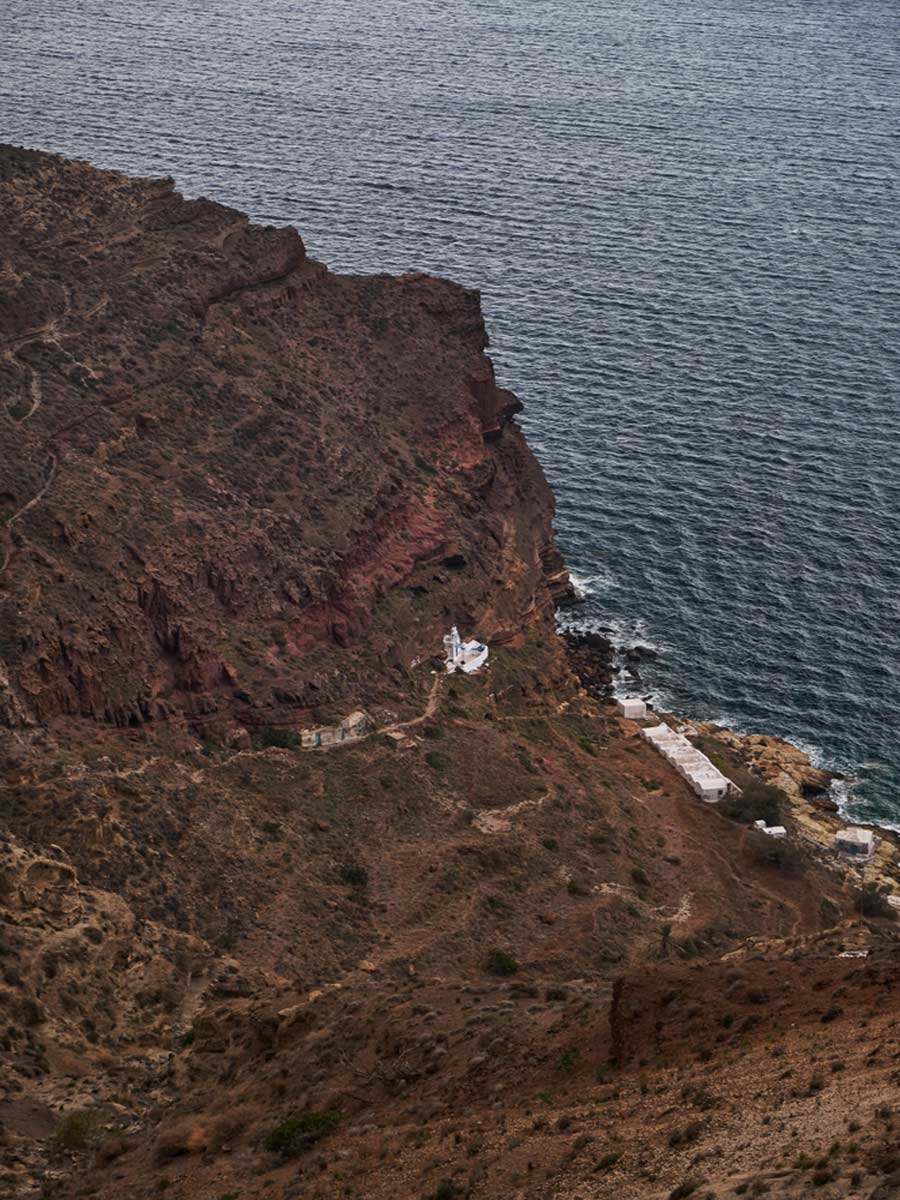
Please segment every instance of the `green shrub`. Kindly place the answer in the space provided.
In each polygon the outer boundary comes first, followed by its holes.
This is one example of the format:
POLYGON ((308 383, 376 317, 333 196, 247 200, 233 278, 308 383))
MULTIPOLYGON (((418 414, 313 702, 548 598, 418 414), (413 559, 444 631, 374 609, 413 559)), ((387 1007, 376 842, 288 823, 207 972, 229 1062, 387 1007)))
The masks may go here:
POLYGON ((742 824, 752 824, 757 820, 764 820, 768 826, 782 824, 782 815, 786 801, 786 795, 780 788, 752 779, 744 784, 742 795, 727 798, 719 804, 718 809, 728 818, 742 824))
POLYGON ((428 751, 425 756, 425 761, 429 767, 439 773, 443 773, 447 768, 447 761, 444 756, 434 751, 428 751))
POLYGON ((702 1121, 696 1120, 683 1127, 673 1131, 669 1137, 669 1145, 673 1148, 692 1144, 697 1141, 703 1131, 704 1126, 702 1121))
POLYGON ((84 1150, 96 1136, 102 1124, 102 1116, 94 1110, 85 1109, 71 1112, 65 1115, 61 1120, 55 1134, 56 1141, 64 1148, 70 1150, 84 1150))
POLYGON ((303 1113, 290 1115, 267 1135, 264 1142, 264 1149, 286 1158, 298 1156, 304 1152, 334 1129, 340 1120, 340 1114, 334 1110, 307 1110, 303 1113))
POLYGON ((649 879, 642 867, 636 866, 631 869, 631 878, 638 887, 644 888, 649 887, 650 883, 649 879))
POLYGON ((363 887, 367 886, 369 878, 367 869, 357 864, 345 863, 340 868, 340 876, 343 882, 355 887, 363 887))
POLYGON ((689 1179, 680 1184, 669 1193, 669 1200, 684 1200, 694 1194, 700 1185, 700 1180, 689 1179))
POLYGON ((275 727, 267 727, 262 731, 261 739, 263 747, 273 747, 289 749, 299 748, 301 744, 299 736, 294 730, 275 727))
POLYGON ((567 884, 567 890, 570 895, 577 897, 583 897, 589 895, 589 889, 585 883, 581 880, 576 878, 571 878, 567 884))
POLYGON ((553 837, 547 837, 542 840, 543 847, 549 851, 554 851, 558 850, 559 846, 558 840, 553 837))
POLYGON ((827 897, 822 899, 820 906, 820 912, 821 918, 826 927, 832 927, 840 920, 841 914, 841 908, 837 904, 827 897))
POLYGON ((578 737, 578 745, 582 750, 592 756, 596 757, 596 748, 594 742, 589 738, 585 736, 578 737))
POLYGON ((425 1200, 451 1200, 459 1194, 452 1180, 445 1179, 440 1182, 438 1186, 425 1200))
POLYGON ((581 1059, 581 1055, 580 1050, 576 1047, 570 1047, 563 1052, 560 1057, 557 1064, 557 1069, 566 1073, 570 1072, 577 1066, 581 1059))
POLYGON ((803 851, 796 845, 784 839, 776 839, 760 831, 751 831, 749 838, 749 847, 751 856, 754 862, 761 866, 774 868, 787 875, 797 875, 806 868, 807 858, 803 851))
POLYGON ((495 949, 488 955, 485 965, 487 970, 493 974, 500 976, 510 976, 516 974, 519 969, 519 963, 512 954, 500 949, 495 949))
POLYGON ((896 919, 896 912, 888 902, 886 896, 876 883, 868 883, 858 890, 857 897, 858 910, 862 916, 890 919, 896 919))

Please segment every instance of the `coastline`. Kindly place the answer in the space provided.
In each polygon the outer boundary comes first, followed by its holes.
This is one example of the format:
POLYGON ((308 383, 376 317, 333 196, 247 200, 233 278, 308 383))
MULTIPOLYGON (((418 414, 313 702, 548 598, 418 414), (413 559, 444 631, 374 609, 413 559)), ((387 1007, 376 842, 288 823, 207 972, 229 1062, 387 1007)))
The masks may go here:
MULTIPOLYGON (((846 780, 842 775, 814 764, 808 751, 777 735, 740 732, 712 721, 691 718, 659 707, 653 709, 656 717, 684 730, 690 739, 713 744, 713 751, 718 751, 716 764, 727 776, 742 770, 781 790, 786 800, 789 835, 802 841, 817 854, 826 856, 831 867, 851 873, 862 884, 873 884, 900 893, 900 832, 890 826, 854 819, 835 798, 835 788, 846 780), (834 834, 851 825, 871 829, 876 832, 876 849, 870 861, 856 864, 833 850, 834 834)), ((644 646, 618 646, 607 636, 609 629, 591 631, 562 627, 559 631, 567 649, 569 660, 584 689, 596 700, 609 702, 625 691, 646 695, 639 669, 642 661, 656 657, 655 648, 644 646), (626 673, 631 686, 623 685, 626 673)))

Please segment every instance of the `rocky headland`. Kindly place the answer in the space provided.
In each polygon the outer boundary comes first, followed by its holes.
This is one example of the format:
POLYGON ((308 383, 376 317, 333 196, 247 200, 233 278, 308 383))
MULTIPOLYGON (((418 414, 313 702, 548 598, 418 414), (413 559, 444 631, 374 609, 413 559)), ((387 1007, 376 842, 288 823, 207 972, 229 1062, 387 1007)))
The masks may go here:
POLYGON ((894 919, 866 878, 804 845, 798 812, 824 782, 779 744, 697 727, 694 735, 748 786, 744 806, 704 806, 609 701, 614 664, 608 642, 558 637, 553 607, 572 591, 552 534, 553 496, 514 419, 520 403, 495 380, 477 293, 425 275, 342 277, 311 260, 295 230, 262 228, 216 202, 183 199, 171 180, 135 179, 30 150, 0 148, 0 1198, 215 1200, 665 1199, 774 1195, 889 1199, 900 1179, 894 1134, 900 945, 894 919), (489 668, 473 677, 443 676, 434 663, 449 624, 490 643, 489 668), (303 730, 334 729, 355 710, 365 714, 362 736, 306 750, 303 730), (782 850, 752 829, 751 800, 793 825, 782 850))

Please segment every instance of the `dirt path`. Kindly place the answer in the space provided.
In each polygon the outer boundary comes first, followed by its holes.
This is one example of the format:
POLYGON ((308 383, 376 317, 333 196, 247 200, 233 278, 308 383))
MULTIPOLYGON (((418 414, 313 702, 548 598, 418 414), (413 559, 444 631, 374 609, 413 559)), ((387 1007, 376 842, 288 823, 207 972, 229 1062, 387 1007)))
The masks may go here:
MULTIPOLYGON (((43 399, 43 387, 40 373, 34 366, 18 357, 19 351, 26 346, 37 342, 54 345, 61 350, 60 338, 67 336, 59 328, 72 312, 72 293, 70 287, 65 287, 63 311, 40 326, 33 328, 10 340, 2 348, 3 358, 8 362, 28 372, 29 408, 20 416, 16 416, 11 408, 7 410, 11 419, 22 425, 29 421, 41 407, 43 399)), ((11 527, 43 499, 56 477, 59 461, 57 453, 49 449, 49 465, 46 480, 38 492, 6 520, 4 530, 7 534, 11 527)), ((106 308, 110 298, 105 295, 78 315, 82 320, 90 319, 106 308)), ((6 544, 3 550, 3 559, 0 565, 0 576, 5 572, 12 557, 12 545, 6 544)), ((85 364, 73 358, 92 378, 97 379, 96 373, 85 364)), ((56 432, 55 437, 73 425, 84 420, 83 416, 56 432)))
POLYGON ((425 708, 420 715, 405 722, 399 722, 382 728, 379 732, 386 733, 412 728, 421 724, 435 715, 438 707, 440 686, 443 676, 436 675, 431 687, 425 708))
POLYGON ((42 387, 40 375, 37 370, 28 363, 18 359, 13 351, 7 350, 3 357, 8 363, 25 368, 30 374, 28 387, 30 398, 30 408, 21 416, 15 415, 13 404, 7 410, 11 418, 21 424, 29 420, 34 413, 40 407, 42 396, 42 387))
POLYGON ((546 791, 543 795, 521 801, 517 803, 503 808, 491 809, 483 809, 479 811, 472 822, 473 827, 486 834, 494 834, 506 831, 510 829, 513 817, 521 812, 540 808, 550 797, 550 792, 546 791))

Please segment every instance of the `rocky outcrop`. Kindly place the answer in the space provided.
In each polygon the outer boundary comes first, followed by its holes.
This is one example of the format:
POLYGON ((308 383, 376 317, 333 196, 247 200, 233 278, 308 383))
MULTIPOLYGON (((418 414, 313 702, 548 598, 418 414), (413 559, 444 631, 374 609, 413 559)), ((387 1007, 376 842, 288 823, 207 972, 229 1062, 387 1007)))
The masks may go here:
POLYGON ((206 200, 184 200, 169 180, 136 180, 36 152, 0 150, 1 378, 0 714, 7 725, 71 715, 128 727, 182 712, 202 720, 220 711, 263 722, 282 707, 363 702, 416 659, 435 652, 449 623, 490 640, 515 641, 531 626, 550 627, 552 601, 567 594, 567 572, 551 541, 552 495, 513 418, 520 402, 495 382, 477 293, 428 276, 341 278, 309 259, 295 230, 253 227, 242 214, 206 200))
POLYGON ((811 763, 808 753, 796 746, 772 735, 741 734, 708 722, 692 722, 699 733, 711 735, 738 755, 753 773, 767 782, 782 789, 789 797, 799 800, 813 799, 818 803, 832 804, 826 797, 832 784, 838 776, 811 763))

